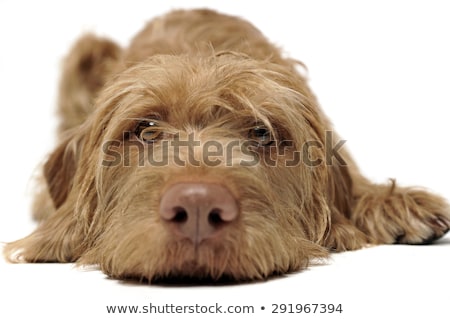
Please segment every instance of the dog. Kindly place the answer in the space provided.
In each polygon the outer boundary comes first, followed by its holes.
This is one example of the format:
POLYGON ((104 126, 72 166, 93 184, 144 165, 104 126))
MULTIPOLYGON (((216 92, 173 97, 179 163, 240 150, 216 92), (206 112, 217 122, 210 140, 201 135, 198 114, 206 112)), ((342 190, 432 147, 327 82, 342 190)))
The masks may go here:
POLYGON ((450 208, 444 199, 420 188, 398 186, 394 179, 385 184, 374 184, 363 176, 320 107, 301 70, 301 63, 283 56, 280 50, 269 42, 259 30, 243 19, 205 10, 177 10, 155 19, 136 35, 127 48, 122 48, 109 39, 87 33, 77 41, 66 58, 60 83, 58 145, 45 161, 34 202, 33 215, 40 223, 29 236, 6 245, 3 253, 10 262, 75 262, 80 265, 97 265, 110 277, 120 279, 133 278, 150 282, 179 278, 244 281, 264 279, 276 275, 299 271, 326 258, 331 251, 341 252, 381 244, 427 244, 443 236, 450 229, 450 208))

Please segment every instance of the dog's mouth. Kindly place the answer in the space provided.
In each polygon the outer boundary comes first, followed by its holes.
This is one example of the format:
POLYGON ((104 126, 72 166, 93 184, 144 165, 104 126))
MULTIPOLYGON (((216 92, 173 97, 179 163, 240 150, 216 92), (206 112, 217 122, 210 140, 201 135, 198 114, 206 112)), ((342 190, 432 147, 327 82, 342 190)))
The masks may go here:
POLYGON ((153 272, 147 282, 159 284, 184 285, 219 285, 235 283, 244 280, 249 277, 245 273, 247 267, 251 268, 252 265, 242 266, 247 263, 241 261, 242 253, 232 238, 238 239, 226 231, 223 237, 221 236, 204 240, 199 243, 193 243, 189 238, 173 238, 172 243, 167 246, 170 253, 164 256, 164 261, 153 272))

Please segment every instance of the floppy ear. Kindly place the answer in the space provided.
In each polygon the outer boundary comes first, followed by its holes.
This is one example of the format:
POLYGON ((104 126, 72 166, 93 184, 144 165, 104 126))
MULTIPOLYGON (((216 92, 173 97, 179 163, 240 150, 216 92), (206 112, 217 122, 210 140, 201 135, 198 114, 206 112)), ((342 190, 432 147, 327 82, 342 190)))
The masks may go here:
POLYGON ((72 138, 68 137, 53 151, 45 162, 35 182, 35 192, 33 200, 32 209, 33 218, 37 221, 41 221, 47 219, 57 209, 61 206, 66 199, 69 192, 72 186, 77 164, 77 148, 72 147, 72 138))
POLYGON ((75 137, 69 137, 59 145, 53 152, 48 159, 43 168, 43 172, 48 191, 55 207, 57 209, 65 202, 70 191, 73 185, 73 181, 77 168, 78 159, 81 145, 80 140, 76 141, 75 137))
POLYGON ((79 130, 74 136, 69 137, 56 148, 47 161, 44 166, 44 175, 50 196, 53 201, 56 210, 48 215, 46 219, 42 220, 36 230, 28 236, 15 242, 9 243, 5 246, 4 251, 5 256, 9 261, 16 262, 24 261, 31 262, 56 261, 63 262, 75 261, 81 253, 81 245, 84 238, 83 233, 84 229, 77 216, 75 210, 75 206, 78 196, 77 191, 73 189, 74 181, 77 175, 79 154, 81 150, 84 135, 79 130))

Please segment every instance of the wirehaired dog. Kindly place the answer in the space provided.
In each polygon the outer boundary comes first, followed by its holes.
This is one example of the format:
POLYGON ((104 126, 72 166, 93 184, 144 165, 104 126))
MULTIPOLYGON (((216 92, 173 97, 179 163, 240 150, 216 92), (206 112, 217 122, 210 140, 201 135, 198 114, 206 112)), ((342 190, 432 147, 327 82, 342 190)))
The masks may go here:
POLYGON ((172 12, 149 23, 132 41, 128 48, 121 48, 112 41, 92 35, 85 35, 76 43, 66 58, 60 87, 59 110, 59 144, 43 165, 42 180, 35 199, 34 216, 40 222, 36 230, 27 237, 6 245, 4 254, 12 262, 76 262, 81 265, 97 264, 110 277, 146 279, 150 281, 178 277, 243 280, 252 280, 302 269, 315 260, 326 257, 328 252, 359 249, 368 245, 397 243, 414 244, 429 243, 443 236, 450 228, 450 209, 445 200, 422 189, 398 187, 393 179, 385 185, 374 184, 363 177, 320 108, 303 75, 297 71, 298 62, 284 57, 254 26, 240 19, 206 10, 172 12))

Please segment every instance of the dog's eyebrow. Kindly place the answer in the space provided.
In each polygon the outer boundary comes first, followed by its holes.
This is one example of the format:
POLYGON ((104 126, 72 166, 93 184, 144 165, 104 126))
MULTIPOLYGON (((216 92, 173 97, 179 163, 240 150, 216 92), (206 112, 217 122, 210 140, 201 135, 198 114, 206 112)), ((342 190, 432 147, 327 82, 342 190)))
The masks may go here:
POLYGON ((161 117, 150 115, 149 116, 141 117, 128 117, 123 120, 134 121, 148 121, 146 120, 162 121, 161 117))

